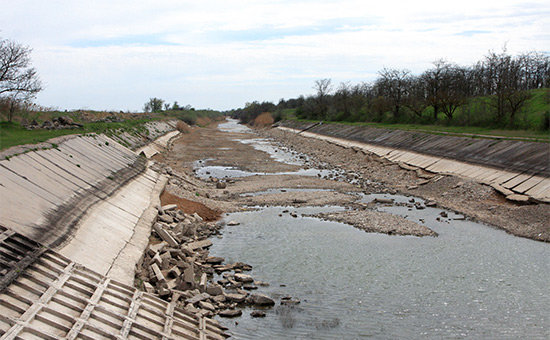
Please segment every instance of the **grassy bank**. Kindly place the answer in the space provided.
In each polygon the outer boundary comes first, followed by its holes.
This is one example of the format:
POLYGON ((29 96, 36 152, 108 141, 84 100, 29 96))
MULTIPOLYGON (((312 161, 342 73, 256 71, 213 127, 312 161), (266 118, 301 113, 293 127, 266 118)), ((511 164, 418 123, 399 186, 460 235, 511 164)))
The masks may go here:
POLYGON ((102 133, 110 136, 119 133, 126 132, 132 134, 147 134, 148 130, 144 126, 145 123, 156 120, 179 119, 191 125, 206 125, 211 121, 223 116, 219 111, 206 110, 177 110, 173 111, 165 111, 158 113, 139 114, 92 111, 85 111, 63 112, 59 111, 28 113, 22 113, 17 116, 17 121, 11 122, 0 122, 0 151, 13 146, 27 144, 34 144, 42 142, 52 138, 71 134, 102 133), (43 129, 27 130, 21 125, 19 121, 24 120, 28 121, 36 120, 39 124, 46 120, 50 120, 61 116, 67 116, 84 126, 82 128, 72 129, 50 130, 43 129), (110 122, 105 120, 111 118, 122 119, 118 122, 110 122))
POLYGON ((99 122, 83 123, 83 128, 71 129, 49 130, 41 129, 27 130, 18 123, 14 122, 0 122, 0 151, 13 146, 27 144, 34 144, 42 142, 52 138, 71 134, 104 133, 109 136, 115 133, 124 131, 133 134, 138 134, 146 133, 147 129, 143 125, 152 119, 141 119, 139 120, 129 120, 122 122, 99 122))

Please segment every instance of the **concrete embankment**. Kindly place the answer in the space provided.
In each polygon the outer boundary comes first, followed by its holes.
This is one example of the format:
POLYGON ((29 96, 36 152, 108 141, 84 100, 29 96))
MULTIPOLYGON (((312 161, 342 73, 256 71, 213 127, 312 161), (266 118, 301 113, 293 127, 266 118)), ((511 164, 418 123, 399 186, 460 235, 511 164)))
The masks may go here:
POLYGON ((488 184, 511 200, 522 201, 533 200, 550 203, 550 145, 546 143, 493 139, 486 139, 438 135, 418 132, 372 128, 363 126, 353 126, 341 124, 322 124, 311 127, 311 123, 291 121, 283 121, 280 128, 295 132, 299 132, 310 127, 303 135, 328 141, 343 146, 370 152, 411 169, 418 168, 434 173, 449 174, 469 178, 481 183, 488 184))
POLYGON ((159 198, 168 178, 148 168, 148 160, 144 155, 151 155, 161 150, 177 133, 172 122, 157 122, 146 125, 148 132, 142 135, 123 134, 110 137, 103 135, 76 135, 57 138, 37 146, 20 146, 1 153, 0 172, 0 335, 7 339, 32 336, 51 339, 63 337, 70 338, 185 338, 189 339, 210 338, 224 338, 223 333, 215 322, 180 309, 175 305, 133 288, 134 269, 148 243, 152 223, 156 220, 159 198), (141 147, 137 152, 131 150, 141 147))

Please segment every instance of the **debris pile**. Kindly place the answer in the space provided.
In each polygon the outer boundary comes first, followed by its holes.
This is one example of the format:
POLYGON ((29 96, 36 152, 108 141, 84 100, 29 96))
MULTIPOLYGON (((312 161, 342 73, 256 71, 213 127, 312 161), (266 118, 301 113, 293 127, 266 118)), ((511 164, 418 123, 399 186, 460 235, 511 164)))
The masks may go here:
MULTIPOLYGON (((223 224, 212 222, 206 222, 197 214, 187 214, 180 210, 176 204, 170 204, 158 208, 158 215, 149 244, 136 269, 136 285, 139 289, 155 294, 168 301, 177 301, 176 305, 200 316, 211 317, 215 315, 226 317, 240 316, 243 311, 237 307, 249 306, 260 309, 273 306, 276 302, 264 294, 250 293, 260 286, 268 286, 265 282, 257 281, 251 276, 244 273, 251 270, 252 266, 241 262, 225 263, 225 258, 210 256, 208 248, 213 244, 208 238, 220 234, 223 224)), ((258 310, 252 312, 255 317, 266 316, 258 310)))
POLYGON ((77 123, 71 118, 67 116, 63 116, 61 117, 56 117, 51 120, 47 120, 40 124, 33 119, 30 123, 25 125, 26 130, 43 129, 51 130, 64 129, 73 129, 82 128, 84 125, 77 123))

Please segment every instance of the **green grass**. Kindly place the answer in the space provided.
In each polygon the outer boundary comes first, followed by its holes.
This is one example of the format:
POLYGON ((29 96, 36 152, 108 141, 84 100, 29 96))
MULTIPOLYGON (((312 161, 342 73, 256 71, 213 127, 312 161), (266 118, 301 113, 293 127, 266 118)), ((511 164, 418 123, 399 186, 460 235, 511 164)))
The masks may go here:
POLYGON ((144 119, 138 120, 129 120, 122 122, 111 122, 113 123, 102 122, 84 123, 84 127, 79 129, 45 130, 40 129, 30 130, 21 127, 19 123, 9 122, 0 122, 0 151, 13 146, 27 144, 34 144, 42 142, 52 138, 70 134, 103 133, 107 135, 112 135, 116 133, 127 132, 135 135, 140 134, 144 134, 148 131, 144 126, 145 123, 152 120, 144 119))
MULTIPOLYGON (((198 117, 216 118, 222 115, 220 112, 208 110, 188 111, 170 111, 157 114, 151 118, 128 119, 121 122, 82 122, 79 117, 78 113, 54 112, 48 114, 48 119, 63 115, 67 115, 83 124, 83 128, 75 129, 53 130, 44 130, 40 129, 32 130, 27 130, 18 123, 14 122, 0 122, 0 151, 13 146, 27 144, 34 144, 46 141, 49 139, 65 135, 95 133, 110 136, 126 132, 135 136, 140 135, 146 135, 149 133, 144 124, 150 121, 168 119, 179 119, 187 122, 191 124, 195 124, 198 117)), ((35 114, 36 117, 25 117, 35 119, 40 114, 35 114)), ((125 145, 125 140, 120 142, 125 145)))

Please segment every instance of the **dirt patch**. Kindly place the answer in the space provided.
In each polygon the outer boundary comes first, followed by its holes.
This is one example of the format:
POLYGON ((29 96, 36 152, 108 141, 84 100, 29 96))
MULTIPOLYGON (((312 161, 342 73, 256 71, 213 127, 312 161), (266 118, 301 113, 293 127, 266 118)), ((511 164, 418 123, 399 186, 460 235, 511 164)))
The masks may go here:
POLYGON ((176 196, 165 191, 160 197, 162 205, 172 204, 176 204, 180 210, 187 214, 192 214, 197 213, 203 220, 208 221, 214 221, 220 218, 221 214, 221 211, 211 209, 199 202, 192 201, 187 199, 176 196))

